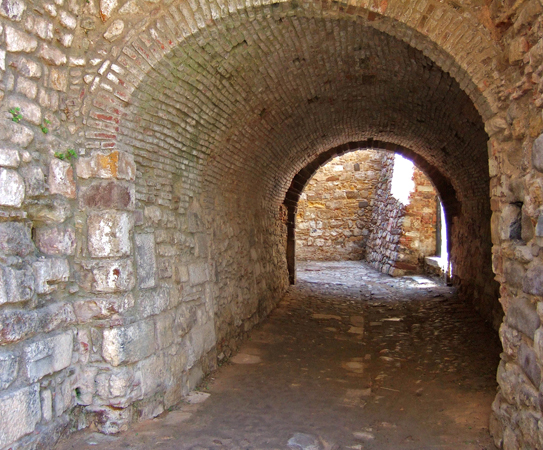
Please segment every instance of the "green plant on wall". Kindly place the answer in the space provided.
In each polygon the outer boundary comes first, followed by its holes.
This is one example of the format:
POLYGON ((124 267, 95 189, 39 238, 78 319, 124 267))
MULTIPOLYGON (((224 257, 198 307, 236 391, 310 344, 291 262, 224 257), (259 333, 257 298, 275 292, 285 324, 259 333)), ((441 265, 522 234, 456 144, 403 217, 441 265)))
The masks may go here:
POLYGON ((14 107, 9 110, 9 111, 12 115, 12 116, 11 120, 14 122, 19 123, 23 117, 21 113, 21 109, 18 107, 14 107))
POLYGON ((47 125, 50 125, 51 122, 47 119, 44 119, 44 124, 40 125, 40 127, 43 133, 46 134, 49 132, 49 127, 48 129, 47 125))
POLYGON ((66 153, 59 152, 55 152, 54 155, 57 158, 61 160, 68 160, 70 161, 78 158, 78 156, 77 152, 73 149, 68 149, 66 153))

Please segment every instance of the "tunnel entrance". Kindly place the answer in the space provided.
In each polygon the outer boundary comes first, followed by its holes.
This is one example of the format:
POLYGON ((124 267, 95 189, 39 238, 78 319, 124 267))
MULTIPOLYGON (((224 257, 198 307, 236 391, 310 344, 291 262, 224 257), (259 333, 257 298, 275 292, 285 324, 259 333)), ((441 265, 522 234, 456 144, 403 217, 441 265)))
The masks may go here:
POLYGON ((421 273, 444 274, 447 268, 448 256, 446 245, 446 234, 442 233, 441 216, 441 202, 432 183, 411 161, 391 152, 365 149, 352 152, 334 158, 317 170, 306 186, 299 200, 296 217, 296 257, 298 261, 365 260, 382 272, 395 276, 421 273))

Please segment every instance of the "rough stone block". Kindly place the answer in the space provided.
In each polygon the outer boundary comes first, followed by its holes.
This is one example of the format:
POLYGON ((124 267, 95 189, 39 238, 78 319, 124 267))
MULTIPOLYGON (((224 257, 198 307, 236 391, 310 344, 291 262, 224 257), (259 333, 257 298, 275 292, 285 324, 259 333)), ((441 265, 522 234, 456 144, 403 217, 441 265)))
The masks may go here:
POLYGON ((543 134, 541 134, 534 142, 532 149, 532 164, 534 168, 540 172, 543 172, 543 134))
POLYGON ((29 266, 25 266, 21 269, 17 269, 12 267, 0 265, 0 305, 6 303, 15 303, 30 300, 32 297, 34 290, 34 275, 32 270, 29 266))
POLYGON ((129 180, 135 180, 136 168, 133 156, 124 152, 114 151, 109 153, 105 153, 95 152, 92 156, 88 157, 79 158, 76 167, 78 176, 82 178, 115 178, 129 180))
POLYGON ((16 21, 20 21, 24 12, 26 8, 24 1, 20 0, 6 0, 0 3, 0 15, 9 19, 16 21))
POLYGON ((136 254, 136 263, 138 279, 138 286, 143 289, 146 288, 153 288, 156 284, 156 275, 157 267, 155 253, 155 243, 154 236, 151 232, 144 234, 135 234, 136 254))
POLYGON ((55 284, 68 281, 70 274, 70 270, 68 262, 66 259, 45 259, 37 261, 32 265, 34 272, 36 283, 36 292, 39 294, 51 293, 57 289, 55 284))
POLYGON ((526 273, 524 277, 522 285, 523 291, 529 294, 539 296, 543 295, 543 266, 532 266, 526 273))
POLYGON ((45 389, 41 391, 40 399, 41 397, 41 407, 42 417, 45 422, 51 421, 53 417, 53 410, 52 412, 53 404, 52 394, 49 389, 45 389))
POLYGON ((51 194, 59 194, 69 198, 76 198, 76 185, 75 185, 73 169, 70 163, 55 158, 51 160, 49 168, 49 189, 51 194))
POLYGON ((141 380, 142 391, 144 398, 150 396, 166 384, 168 376, 165 358, 163 353, 158 353, 138 363, 137 368, 137 375, 141 380))
POLYGON ((14 170, 8 169, 0 168, 0 205, 20 207, 25 197, 25 186, 23 178, 14 170))
POLYGON ((538 365, 535 352, 529 347, 525 343, 521 343, 519 349, 517 358, 520 365, 524 372, 532 382, 535 387, 539 387, 541 380, 541 370, 538 365))
POLYGON ((84 323, 92 319, 97 318, 102 319, 110 317, 114 314, 122 313, 123 312, 134 306, 135 302, 133 295, 129 293, 126 295, 120 295, 104 298, 94 298, 75 302, 74 307, 75 313, 79 322, 84 323))
POLYGON ((523 298, 513 300, 508 309, 505 320, 508 325, 523 333, 531 339, 533 339, 535 332, 540 325, 540 320, 535 307, 528 299, 523 298))
POLYGON ((159 349, 163 349, 168 347, 174 343, 175 337, 175 328, 174 326, 175 318, 174 314, 166 313, 156 317, 155 322, 157 341, 157 345, 159 349))
POLYGON ((0 390, 8 388, 15 379, 17 375, 18 369, 18 359, 14 353, 8 352, 0 351, 0 390))
POLYGON ((0 252, 8 256, 13 255, 24 257, 30 254, 35 249, 30 234, 30 230, 24 223, 10 222, 4 222, 0 224, 0 252))
POLYGON ((45 376, 59 371, 67 367, 71 364, 73 348, 73 337, 71 332, 66 332, 53 336, 47 337, 38 341, 25 345, 25 354, 27 377, 33 382, 37 381, 45 376))
POLYGON ((129 407, 124 409, 118 408, 114 408, 106 406, 91 406, 86 409, 90 412, 93 413, 95 418, 94 423, 99 431, 105 434, 114 434, 128 430, 129 425, 132 421, 132 411, 129 407))
POLYGON ((62 51, 57 48, 48 45, 43 42, 37 55, 44 60, 49 64, 58 66, 66 64, 67 60, 66 55, 62 51))
POLYGON ((62 225, 58 226, 50 227, 41 227, 35 229, 36 245, 40 251, 48 255, 74 255, 76 243, 75 230, 73 227, 62 225))
POLYGON ((42 115, 41 108, 35 103, 29 100, 24 100, 20 98, 11 98, 8 102, 8 108, 20 107, 20 112, 23 117, 25 121, 30 122, 36 125, 40 125, 42 120, 42 115))
POLYGON ((130 290, 134 287, 135 281, 133 265, 131 260, 125 259, 126 260, 106 261, 94 264, 92 268, 92 272, 94 277, 94 282, 92 288, 94 292, 103 292, 108 293, 126 291, 130 290))
POLYGON ((124 184, 117 182, 96 182, 84 189, 81 195, 81 206, 85 207, 101 209, 133 209, 135 200, 135 188, 133 184, 124 184))
POLYGON ((37 39, 27 34, 9 26, 5 26, 5 37, 6 47, 7 51, 12 52, 33 52, 37 47, 37 39))
POLYGON ((139 294, 139 307, 142 317, 146 317, 158 314, 167 309, 170 303, 170 289, 167 287, 161 287, 148 291, 141 291, 139 294))
POLYGON ((34 138, 34 133, 28 128, 20 124, 16 123, 12 121, 0 121, 0 132, 5 140, 7 140, 13 144, 18 145, 25 148, 31 143, 34 138))
POLYGON ((207 282, 209 279, 207 264, 202 262, 203 263, 198 263, 189 265, 188 267, 190 284, 195 285, 201 284, 207 282))
POLYGON ((103 337, 102 355, 104 359, 113 365, 117 366, 123 363, 130 363, 139 361, 151 355, 155 350, 155 337, 153 321, 140 321, 128 326, 108 329, 104 330, 103 337))
POLYGON ((43 172, 41 168, 37 166, 26 166, 22 168, 21 167, 20 172, 24 179, 25 187, 25 194, 28 196, 35 196, 43 194, 45 190, 45 178, 43 172))
POLYGON ((87 222, 88 226, 88 249, 92 257, 101 257, 124 256, 130 254, 131 247, 130 243, 131 217, 129 213, 112 211, 110 212, 94 213, 90 215, 87 222))
POLYGON ((116 20, 111 24, 103 35, 105 39, 111 42, 121 35, 124 29, 124 23, 122 20, 118 19, 119 20, 116 20))
POLYGON ((7 310, 0 313, 0 322, 2 326, 0 329, 0 343, 5 344, 19 341, 31 335, 36 332, 37 313, 34 311, 12 310, 7 310))
POLYGON ((35 384, 4 395, 0 397, 0 447, 4 447, 14 442, 23 436, 32 432, 41 419, 41 410, 39 390, 39 386, 35 384))
POLYGON ((17 150, 6 148, 0 148, 0 166, 11 168, 15 168, 19 167, 20 162, 20 158, 19 153, 17 150))

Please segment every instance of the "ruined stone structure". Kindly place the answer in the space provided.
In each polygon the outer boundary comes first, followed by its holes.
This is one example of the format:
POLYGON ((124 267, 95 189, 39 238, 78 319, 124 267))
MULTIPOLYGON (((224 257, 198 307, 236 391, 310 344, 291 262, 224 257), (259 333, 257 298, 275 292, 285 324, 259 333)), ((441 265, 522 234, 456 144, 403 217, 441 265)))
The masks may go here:
POLYGON ((500 389, 493 407, 492 432, 497 444, 506 449, 543 447, 543 427, 540 383, 543 358, 543 253, 543 174, 542 6, 539 0, 478 2, 469 0, 451 2, 384 0, 259 2, 159 0, 3 0, 0 5, 1 136, 0 167, 0 447, 51 447, 60 433, 94 424, 102 432, 115 432, 171 406, 237 344, 236 340, 270 311, 294 277, 294 220, 298 197, 316 168, 336 155, 363 148, 386 149, 409 155, 430 179, 442 198, 450 231, 450 252, 460 293, 498 326, 501 321, 499 298, 506 315, 500 330, 505 352, 497 374, 500 389))
POLYGON ((298 260, 367 260, 383 272, 393 275, 402 275, 408 273, 421 273, 424 269, 424 258, 436 254, 436 192, 428 178, 418 169, 414 168, 412 177, 413 189, 405 205, 394 197, 391 188, 395 170, 393 153, 379 150, 359 150, 334 159, 319 169, 306 186, 298 204, 296 220, 296 255, 298 260))
POLYGON ((382 272, 395 276, 399 276, 411 273, 423 273, 425 266, 425 257, 436 255, 436 231, 437 203, 436 192, 430 181, 418 168, 414 168, 412 177, 413 189, 409 194, 405 204, 394 196, 392 185, 395 170, 394 157, 389 154, 382 157, 381 171, 374 201, 375 205, 372 216, 373 227, 367 245, 367 253, 366 260, 382 272))

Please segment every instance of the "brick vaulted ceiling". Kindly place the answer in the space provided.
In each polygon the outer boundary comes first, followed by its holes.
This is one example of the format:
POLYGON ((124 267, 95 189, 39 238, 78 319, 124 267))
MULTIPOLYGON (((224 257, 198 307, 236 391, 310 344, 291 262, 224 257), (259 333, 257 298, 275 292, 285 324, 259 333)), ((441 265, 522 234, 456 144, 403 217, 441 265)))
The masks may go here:
MULTIPOLYGON (((182 196, 189 197, 203 191, 208 202, 220 197, 274 205, 281 203, 294 175, 322 152, 349 142, 373 139, 402 146, 416 153, 451 183, 461 203, 466 205, 476 198, 488 198, 487 138, 481 117, 473 103, 456 81, 421 52, 402 41, 355 19, 305 17, 283 9, 276 15, 233 16, 233 20, 220 22, 188 37, 151 68, 132 95, 130 111, 122 121, 119 141, 132 149, 140 166, 153 168, 157 180, 168 174, 182 177, 182 196)), ((130 80, 130 69, 134 61, 143 65, 142 52, 149 51, 143 36, 122 54, 116 67, 120 77, 130 80)), ((157 196, 161 195, 158 181, 157 196)))

